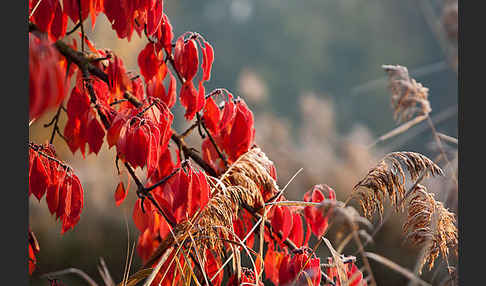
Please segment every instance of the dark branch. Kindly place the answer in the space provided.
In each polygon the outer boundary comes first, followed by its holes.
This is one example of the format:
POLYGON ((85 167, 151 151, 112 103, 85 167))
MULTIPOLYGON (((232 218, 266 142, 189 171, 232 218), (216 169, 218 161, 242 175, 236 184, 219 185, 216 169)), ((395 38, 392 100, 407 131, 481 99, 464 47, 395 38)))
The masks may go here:
POLYGON ((210 141, 217 152, 217 153, 223 162, 226 168, 228 168, 229 165, 226 158, 219 148, 210 132, 206 127, 204 121, 201 117, 199 113, 196 113, 197 119, 200 124, 208 136, 210 140, 210 141))

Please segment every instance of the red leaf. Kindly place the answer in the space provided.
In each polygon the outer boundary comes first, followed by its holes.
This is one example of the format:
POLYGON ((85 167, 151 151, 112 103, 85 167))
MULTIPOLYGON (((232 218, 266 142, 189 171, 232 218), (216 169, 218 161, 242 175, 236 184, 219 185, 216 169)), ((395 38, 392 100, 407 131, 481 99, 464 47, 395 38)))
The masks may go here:
POLYGON ((114 55, 110 61, 106 71, 108 75, 109 85, 111 92, 117 97, 121 97, 122 93, 127 90, 131 91, 131 83, 127 75, 126 70, 122 61, 118 56, 114 55))
MULTIPOLYGON (((310 225, 313 233, 318 237, 322 236, 326 232, 328 225, 328 218, 329 214, 325 217, 319 209, 315 207, 307 206, 304 210, 304 214, 307 221, 310 225)), ((326 199, 326 198, 322 192, 327 190, 328 194, 330 200, 335 200, 335 192, 329 186, 325 185, 315 185, 313 189, 309 191, 304 194, 304 201, 309 202, 314 202, 318 203, 326 199)))
MULTIPOLYGON (((76 24, 79 20, 79 5, 78 7, 79 0, 63 0, 63 3, 64 11, 71 19, 76 24)), ((81 0, 81 16, 83 21, 87 18, 91 5, 92 0, 81 0)))
POLYGON ((120 182, 117 187, 115 193, 115 201, 117 206, 120 206, 122 202, 123 202, 127 195, 127 193, 124 187, 124 186, 123 182, 120 182))
POLYGON ((271 223, 274 230, 281 233, 282 237, 282 241, 286 239, 289 235, 293 225, 293 217, 291 212, 289 208, 285 206, 275 206, 273 215, 271 219, 271 223))
POLYGON ((40 156, 36 156, 33 162, 31 173, 29 179, 29 186, 30 192, 34 194, 39 201, 45 193, 49 184, 50 184, 50 179, 48 173, 41 160, 40 156))
POLYGON ((77 86, 75 86, 72 91, 69 99, 67 105, 67 113, 69 118, 78 118, 82 117, 85 113, 89 111, 90 107, 90 99, 86 93, 79 90, 77 86))
POLYGON ((158 29, 156 33, 156 36, 158 40, 157 42, 157 46, 158 50, 163 49, 165 49, 168 54, 171 54, 172 48, 172 41, 174 36, 172 26, 168 18, 164 13, 163 15, 162 22, 158 29))
POLYGON ((138 199, 137 200, 134 207, 132 217, 136 227, 140 230, 139 231, 143 233, 147 228, 149 224, 150 216, 149 212, 150 210, 150 201, 146 200, 144 200, 144 207, 145 213, 143 213, 141 206, 141 201, 142 200, 138 199))
POLYGON ((221 120, 219 124, 219 129, 221 130, 228 127, 233 121, 234 118, 236 113, 236 106, 234 102, 233 101, 233 95, 230 93, 228 93, 228 97, 223 109, 223 114, 221 120))
POLYGON ((306 277, 309 277, 312 282, 312 285, 318 286, 321 280, 320 259, 318 258, 311 258, 302 250, 297 250, 297 252, 292 258, 290 254, 285 256, 281 263, 279 275, 279 281, 280 285, 283 285, 297 282, 296 285, 308 285, 306 277), (309 259, 309 261, 306 265, 306 263, 309 259), (305 274, 300 271, 302 270, 305 274))
POLYGON ((147 23, 146 28, 147 32, 147 36, 152 36, 157 30, 160 26, 162 22, 163 10, 163 1, 155 1, 155 5, 151 9, 147 11, 147 23))
MULTIPOLYGON (((218 258, 218 256, 213 255, 213 253, 210 249, 206 249, 205 258, 206 256, 205 266, 204 268, 208 277, 211 278, 214 276, 221 266, 222 262, 218 258)), ((220 285, 223 279, 224 271, 220 271, 213 281, 212 279, 212 285, 220 285)))
MULTIPOLYGON (((353 262, 350 263, 346 264, 345 263, 346 271, 346 277, 342 277, 342 281, 347 281, 347 283, 343 283, 346 285, 355 286, 366 286, 367 284, 366 280, 363 280, 363 274, 353 262), (349 281, 352 277, 353 281, 349 281)), ((328 267, 326 270, 326 275, 331 279, 335 281, 336 281, 336 286, 342 286, 340 279, 338 279, 338 272, 336 267, 335 266, 333 267, 328 267)), ((328 258, 328 264, 332 264, 333 262, 332 258, 328 258)))
POLYGON ((214 51, 211 45, 206 41, 204 41, 203 56, 203 62, 202 66, 203 72, 203 76, 202 81, 206 81, 210 80, 211 74, 211 70, 214 58, 214 51))
POLYGON ((32 121, 40 116, 47 110, 60 104, 66 94, 65 73, 61 68, 63 59, 50 42, 45 39, 41 39, 29 33, 29 120, 32 121))
POLYGON ((87 132, 87 140, 91 154, 92 153, 98 154, 100 150, 103 143, 103 139, 105 135, 105 132, 101 124, 96 118, 93 113, 92 118, 88 123, 87 132))
POLYGON ((79 220, 82 209, 83 208, 84 200, 83 190, 80 182, 77 176, 73 174, 72 174, 70 178, 71 184, 71 193, 70 204, 71 202, 70 208, 69 219, 70 223, 69 227, 72 228, 79 220))
POLYGON ((63 13, 61 6, 57 0, 56 0, 57 4, 55 10, 55 14, 51 25, 50 34, 53 40, 55 41, 62 37, 64 37, 66 33, 67 25, 68 21, 68 17, 67 15, 63 13))
MULTIPOLYGON (((118 143, 118 141, 120 137, 120 133, 126 129, 126 118, 120 114, 113 120, 112 124, 108 130, 107 135, 107 141, 110 148, 118 143)), ((125 133, 124 131, 123 134, 125 133)))
MULTIPOLYGON (((192 120, 197 112, 201 110, 204 106, 205 97, 203 93, 201 93, 201 89, 202 85, 200 84, 200 93, 195 89, 192 81, 188 81, 184 83, 180 91, 180 97, 181 103, 186 109, 185 115, 186 120, 192 120)), ((202 92, 204 92, 204 89, 202 89, 202 92)))
POLYGON ((54 13, 57 5, 59 5, 58 0, 32 0, 33 7, 37 7, 32 17, 34 22, 37 26, 40 31, 45 32, 49 32, 52 21, 54 17, 54 13), (38 2, 42 2, 39 5, 38 2))
POLYGON ((279 273, 282 261, 285 256, 285 254, 277 251, 275 251, 271 248, 269 248, 265 256, 264 262, 264 266, 266 278, 273 282, 275 285, 279 285, 279 273))
MULTIPOLYGON (((158 73, 160 67, 163 63, 163 60, 159 58, 158 54, 156 51, 155 45, 149 42, 145 47, 140 53, 138 57, 138 64, 140 68, 141 73, 147 83, 149 81, 158 73)), ((159 2, 161 1, 156 1, 159 2)))
POLYGON ((178 38, 174 51, 174 61, 176 69, 183 78, 187 81, 191 81, 195 76, 197 72, 199 62, 198 55, 197 47, 196 43, 194 39, 189 39, 186 43, 184 40, 184 34, 178 38))
POLYGON ((302 219, 299 214, 295 212, 295 213, 292 214, 293 216, 292 224, 293 223, 289 238, 291 241, 295 243, 297 247, 302 247, 303 245, 304 237, 304 233, 302 219))
POLYGON ((204 123, 208 130, 213 134, 218 134, 219 132, 219 125, 221 114, 221 113, 213 98, 209 97, 206 101, 205 104, 203 116, 204 123))
POLYGON ((85 152, 85 146, 86 142, 84 141, 85 135, 85 129, 80 119, 76 118, 72 119, 68 119, 68 120, 65 126, 64 133, 65 138, 66 136, 68 146, 73 153, 74 154, 79 148, 84 158, 85 152))
POLYGON ((163 84, 163 81, 167 73, 167 68, 164 62, 155 77, 147 83, 146 91, 148 97, 153 97, 161 99, 170 109, 175 104, 176 100, 176 93, 175 86, 176 82, 174 77, 169 70, 170 80, 169 87, 167 93, 163 84))
POLYGON ((46 202, 47 202, 50 213, 52 214, 56 213, 57 210, 59 205, 59 193, 62 185, 63 185, 67 172, 67 170, 61 170, 58 174, 58 183, 56 184, 51 184, 48 188, 46 196, 46 202))
POLYGON ((255 131, 253 124, 253 116, 252 112, 248 109, 247 105, 240 99, 236 104, 236 113, 233 121, 229 131, 227 129, 226 134, 224 137, 224 149, 228 155, 231 161, 235 161, 239 156, 248 151, 252 144, 254 139, 255 131))

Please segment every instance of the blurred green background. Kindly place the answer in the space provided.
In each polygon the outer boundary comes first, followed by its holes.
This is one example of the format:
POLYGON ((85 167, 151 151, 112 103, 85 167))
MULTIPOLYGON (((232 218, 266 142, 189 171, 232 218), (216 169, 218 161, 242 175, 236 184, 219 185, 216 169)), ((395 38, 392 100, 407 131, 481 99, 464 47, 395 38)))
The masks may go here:
MULTIPOLYGON (((432 114, 439 132, 457 137, 457 40, 448 34, 444 16, 446 4, 453 1, 431 0, 366 0, 339 0, 276 1, 239 0, 175 1, 165 0, 164 9, 172 24, 176 38, 187 30, 201 33, 212 45, 215 52, 211 81, 206 84, 206 90, 223 87, 244 98, 255 113, 256 141, 276 164, 280 185, 284 185, 299 168, 305 169, 289 186, 288 197, 298 200, 313 184, 326 183, 336 190, 339 199, 344 200, 352 188, 385 153, 393 151, 419 151, 433 159, 438 155, 432 136, 425 123, 421 123, 404 134, 371 148, 365 148, 376 138, 397 126, 393 117, 383 64, 398 64, 408 67, 411 76, 428 88, 432 114)), ((136 196, 132 191, 121 207, 115 207, 113 195, 119 179, 114 166, 114 149, 108 150, 105 142, 99 156, 89 155, 84 159, 79 153, 73 155, 58 136, 55 142, 59 157, 71 164, 82 182, 85 192, 85 205, 78 225, 66 234, 60 235, 60 225, 49 215, 44 199, 39 203, 34 197, 30 198, 29 222, 39 241, 38 268, 31 279, 31 285, 49 285, 38 275, 71 267, 80 268, 102 285, 102 280, 97 271, 98 257, 103 257, 115 281, 121 281, 128 247, 125 217, 130 231, 130 243, 137 239, 138 233, 131 220, 132 207, 136 196)), ((379 232, 369 250, 385 256, 412 270, 419 250, 403 242, 401 231, 402 216, 394 216, 379 232)), ((122 57, 127 69, 138 72, 137 56, 147 41, 135 35, 131 41, 117 39, 105 16, 100 14, 93 32, 86 22, 88 35, 98 48, 109 48, 122 57)), ((407 285, 407 279, 372 261, 372 268, 379 285, 407 285)), ((49 139, 50 130, 42 126, 53 116, 50 112, 30 127, 30 139, 40 144, 49 139)), ((445 270, 442 263, 437 269, 424 273, 423 278, 436 284, 440 282, 445 270)), ((429 180, 431 190, 441 199, 441 192, 450 187, 446 182, 429 180)), ((67 285, 87 285, 82 280, 72 274, 60 278, 67 285)), ((178 106, 175 111, 177 130, 183 130, 182 114, 178 106)), ((457 153, 455 147, 447 145, 452 160, 457 153)), ((140 261, 135 254, 132 272, 140 266, 140 261)), ((448 207, 456 209, 457 202, 452 201, 448 207)), ((344 250, 354 254, 354 245, 344 250)), ((328 253, 322 249, 320 255, 324 258, 328 253)), ((200 148, 195 138, 193 146, 200 148)))

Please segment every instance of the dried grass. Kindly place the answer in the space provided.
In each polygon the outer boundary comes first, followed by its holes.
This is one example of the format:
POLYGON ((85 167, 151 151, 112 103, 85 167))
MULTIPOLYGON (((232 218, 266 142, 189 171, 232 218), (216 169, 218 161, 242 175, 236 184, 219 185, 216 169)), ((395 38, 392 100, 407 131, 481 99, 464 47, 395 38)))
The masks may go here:
MULTIPOLYGON (((233 227, 233 219, 237 216, 240 209, 244 206, 257 210, 263 210, 264 202, 262 194, 275 195, 280 190, 270 173, 270 167, 274 163, 257 147, 253 147, 230 166, 226 172, 219 178, 207 177, 211 186, 212 197, 206 206, 195 215, 192 220, 181 223, 173 230, 171 238, 163 242, 146 265, 155 262, 157 258, 164 254, 164 249, 168 249, 175 241, 179 246, 187 244, 190 253, 194 254, 200 262, 205 262, 204 254, 208 248, 221 257, 226 243, 237 240, 237 244, 246 247, 235 234, 233 227)), ((246 252, 250 255, 250 251, 246 248, 246 252)), ((235 250, 230 243, 230 248, 235 250)))
POLYGON ((383 65, 382 68, 388 73, 389 79, 389 88, 392 93, 392 107, 394 111, 394 117, 399 123, 412 119, 417 112, 420 115, 428 115, 431 111, 431 107, 428 98, 428 93, 429 89, 423 86, 412 78, 410 78, 407 67, 396 65, 383 65))
POLYGON ((445 208, 443 204, 435 200, 433 194, 429 193, 423 185, 418 184, 413 191, 413 195, 408 204, 408 216, 403 228, 404 233, 408 233, 407 236, 415 245, 426 244, 425 254, 420 262, 419 273, 420 274, 424 265, 428 264, 429 270, 433 268, 435 260, 439 257, 439 253, 448 264, 448 257, 450 248, 454 251, 456 256, 458 255, 458 231, 455 222, 456 222, 454 214, 445 208))
POLYGON ((262 193, 276 194, 279 189, 275 181, 271 176, 269 172, 269 167, 273 164, 259 147, 254 147, 246 153, 241 156, 219 179, 210 177, 211 187, 213 195, 206 207, 201 211, 200 216, 193 227, 186 223, 181 224, 175 231, 176 235, 180 234, 184 236, 190 228, 195 240, 201 243, 200 247, 206 247, 220 251, 222 246, 220 238, 229 239, 233 239, 233 218, 237 216, 239 209, 243 206, 247 206, 256 210, 261 209, 264 205, 262 193))
POLYGON ((387 154, 374 168, 372 168, 365 177, 354 186, 354 191, 353 195, 359 197, 361 206, 366 217, 370 217, 378 210, 382 217, 384 209, 384 197, 388 197, 394 207, 398 210, 403 208, 403 203, 406 192, 405 188, 406 178, 405 172, 402 165, 405 165, 411 180, 417 180, 424 172, 424 177, 442 175, 444 171, 431 160, 423 155, 413 152, 395 152, 387 154))

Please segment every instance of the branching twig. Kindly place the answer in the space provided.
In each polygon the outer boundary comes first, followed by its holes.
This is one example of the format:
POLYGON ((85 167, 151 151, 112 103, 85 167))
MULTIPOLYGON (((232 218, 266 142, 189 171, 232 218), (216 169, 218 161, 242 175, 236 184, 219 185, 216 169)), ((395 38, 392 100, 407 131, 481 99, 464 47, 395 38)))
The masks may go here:
POLYGON ((63 162, 58 159, 51 156, 43 152, 41 146, 31 142, 29 142, 29 148, 33 149, 35 151, 40 155, 50 160, 55 162, 64 169, 65 169, 72 172, 72 167, 71 167, 67 165, 63 162))
POLYGON ((200 124, 208 136, 219 157, 220 157, 224 164, 227 169, 229 165, 226 158, 219 148, 210 132, 206 127, 204 121, 201 117, 199 113, 196 113, 197 119, 200 124))
POLYGON ((51 144, 53 143, 56 132, 57 133, 66 140, 62 134, 60 132, 58 124, 59 120, 60 113, 63 107, 62 106, 62 102, 55 115, 51 120, 51 121, 43 126, 46 128, 54 124, 54 125, 49 142, 51 144))

